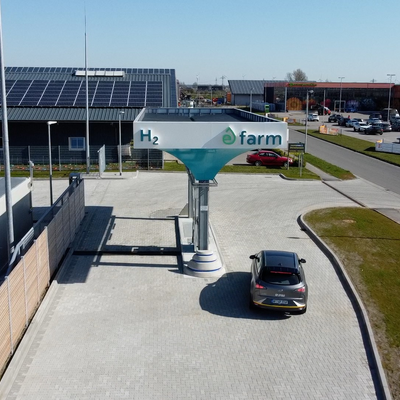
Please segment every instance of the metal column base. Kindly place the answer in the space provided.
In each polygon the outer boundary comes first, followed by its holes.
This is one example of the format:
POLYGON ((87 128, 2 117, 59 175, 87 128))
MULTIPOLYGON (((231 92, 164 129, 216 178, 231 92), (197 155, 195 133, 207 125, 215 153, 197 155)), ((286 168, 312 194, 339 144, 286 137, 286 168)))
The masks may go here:
POLYGON ((197 250, 190 261, 188 263, 186 267, 185 265, 184 272, 188 275, 199 277, 218 277, 222 276, 225 272, 221 262, 216 254, 211 250, 197 250))

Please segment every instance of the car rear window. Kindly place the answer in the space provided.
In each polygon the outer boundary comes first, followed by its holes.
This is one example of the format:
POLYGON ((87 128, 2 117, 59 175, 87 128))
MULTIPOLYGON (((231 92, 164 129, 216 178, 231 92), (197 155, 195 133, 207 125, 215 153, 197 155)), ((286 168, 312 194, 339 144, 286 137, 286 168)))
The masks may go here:
POLYGON ((261 280, 267 283, 279 285, 295 285, 300 283, 300 279, 298 274, 287 272, 275 271, 269 268, 268 269, 264 268, 261 272, 260 277, 261 280))

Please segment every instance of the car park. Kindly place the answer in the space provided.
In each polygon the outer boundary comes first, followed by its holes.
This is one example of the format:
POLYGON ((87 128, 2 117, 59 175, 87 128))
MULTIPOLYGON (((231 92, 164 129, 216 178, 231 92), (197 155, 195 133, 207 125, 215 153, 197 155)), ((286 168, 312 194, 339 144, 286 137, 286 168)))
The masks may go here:
POLYGON ((370 126, 372 126, 371 125, 364 121, 358 121, 353 123, 353 130, 356 131, 360 132, 364 130, 370 126))
POLYGON ((303 265, 306 261, 293 252, 272 250, 263 250, 258 253, 250 256, 252 261, 251 267, 250 299, 249 304, 250 308, 261 308, 276 311, 303 314, 307 311, 308 290, 303 265))
POLYGON ((246 162, 253 165, 258 166, 287 166, 287 163, 293 164, 293 159, 288 157, 282 156, 272 151, 268 150, 263 150, 250 154, 248 154, 246 158, 246 162))

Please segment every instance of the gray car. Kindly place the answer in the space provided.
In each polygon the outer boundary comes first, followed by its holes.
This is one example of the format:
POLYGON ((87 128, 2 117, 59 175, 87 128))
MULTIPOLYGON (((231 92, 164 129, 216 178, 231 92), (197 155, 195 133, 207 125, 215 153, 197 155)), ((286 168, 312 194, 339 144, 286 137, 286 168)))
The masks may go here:
POLYGON ((250 301, 250 308, 261 308, 289 313, 304 314, 307 309, 308 290, 304 270, 302 265, 307 261, 300 259, 297 254, 293 252, 270 250, 263 250, 258 253, 249 257, 252 259, 251 270, 250 301))

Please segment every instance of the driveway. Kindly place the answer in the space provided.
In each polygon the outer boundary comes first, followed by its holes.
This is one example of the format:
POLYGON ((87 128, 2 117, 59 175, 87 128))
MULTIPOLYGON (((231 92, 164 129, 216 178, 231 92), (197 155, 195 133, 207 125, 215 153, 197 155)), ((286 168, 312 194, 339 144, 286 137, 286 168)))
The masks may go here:
MULTIPOLYGON (((177 246, 173 217, 178 215, 187 202, 187 177, 185 173, 143 172, 135 179, 85 180, 87 212, 76 246, 76 253, 68 258, 61 273, 54 283, 0 385, 0 399, 161 399, 377 399, 357 317, 332 265, 297 223, 298 216, 314 208, 356 206, 350 200, 319 181, 288 181, 272 175, 244 175, 222 174, 217 176, 218 186, 210 190, 210 219, 228 273, 219 279, 194 278, 181 274, 178 258, 172 255, 138 255, 123 253, 128 248, 148 246, 173 248, 177 246), (309 306, 306 315, 289 316, 248 310, 249 255, 264 248, 296 251, 306 260, 305 269, 309 285, 309 306), (95 253, 99 249, 107 249, 109 254, 95 253)), ((47 181, 35 184, 34 207, 42 191, 48 192, 47 181)), ((55 191, 61 191, 55 181, 55 191)))

